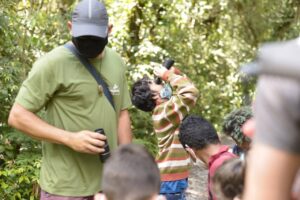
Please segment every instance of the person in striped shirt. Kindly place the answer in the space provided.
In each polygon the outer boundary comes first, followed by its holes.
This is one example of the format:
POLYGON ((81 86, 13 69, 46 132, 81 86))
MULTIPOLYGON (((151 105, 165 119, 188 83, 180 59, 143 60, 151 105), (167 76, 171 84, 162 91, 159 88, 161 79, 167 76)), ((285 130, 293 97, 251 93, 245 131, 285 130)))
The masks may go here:
POLYGON ((199 92, 190 79, 176 68, 172 67, 169 70, 163 67, 154 67, 154 74, 158 77, 164 80, 165 84, 158 84, 153 80, 146 76, 134 83, 132 89, 132 102, 137 108, 146 112, 152 112, 152 117, 153 125, 158 141, 158 146, 159 150, 156 159, 160 171, 161 183, 160 194, 163 194, 169 200, 185 200, 185 191, 188 185, 188 180, 190 161, 189 156, 181 144, 178 137, 179 131, 179 125, 184 118, 195 105, 199 92))

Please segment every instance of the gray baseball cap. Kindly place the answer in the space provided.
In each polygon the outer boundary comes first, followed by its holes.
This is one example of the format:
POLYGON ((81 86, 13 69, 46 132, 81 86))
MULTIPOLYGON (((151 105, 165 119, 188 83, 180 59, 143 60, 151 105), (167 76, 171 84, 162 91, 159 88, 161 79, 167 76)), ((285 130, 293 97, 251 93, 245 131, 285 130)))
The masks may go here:
POLYGON ((299 38, 287 41, 281 42, 276 42, 264 44, 258 51, 257 60, 241 67, 241 72, 245 73, 249 75, 262 75, 260 74, 276 75, 293 78, 300 80, 300 36, 299 38))
POLYGON ((72 36, 74 37, 85 36, 87 35, 100 37, 104 38, 107 37, 108 33, 108 15, 104 4, 96 0, 81 0, 77 5, 74 10, 72 14, 72 36))

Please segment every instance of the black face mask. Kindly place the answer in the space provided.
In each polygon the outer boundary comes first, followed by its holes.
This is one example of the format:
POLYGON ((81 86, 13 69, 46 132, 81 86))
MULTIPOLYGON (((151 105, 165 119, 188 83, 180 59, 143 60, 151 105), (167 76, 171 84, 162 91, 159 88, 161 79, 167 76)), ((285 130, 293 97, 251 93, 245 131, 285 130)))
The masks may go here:
POLYGON ((75 46, 81 55, 86 58, 95 58, 100 54, 102 53, 104 49, 108 42, 108 37, 104 38, 93 36, 82 36, 78 37, 72 37, 72 41, 75 46))

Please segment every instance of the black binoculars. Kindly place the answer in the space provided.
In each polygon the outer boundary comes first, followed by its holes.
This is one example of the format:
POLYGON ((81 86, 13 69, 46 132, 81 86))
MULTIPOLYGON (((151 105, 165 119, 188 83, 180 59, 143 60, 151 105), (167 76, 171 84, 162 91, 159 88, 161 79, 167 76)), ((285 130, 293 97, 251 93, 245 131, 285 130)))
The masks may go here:
MULTIPOLYGON (((110 150, 107 140, 105 140, 104 149, 105 151, 99 155, 99 158, 102 163, 104 163, 110 156, 110 150)), ((101 128, 97 129, 94 131, 103 135, 105 135, 105 133, 103 129, 101 128)))
MULTIPOLYGON (((164 67, 168 69, 170 69, 174 64, 174 60, 170 59, 166 59, 163 64, 164 67)), ((156 84, 161 84, 162 82, 161 78, 157 77, 156 76, 154 80, 156 84)))

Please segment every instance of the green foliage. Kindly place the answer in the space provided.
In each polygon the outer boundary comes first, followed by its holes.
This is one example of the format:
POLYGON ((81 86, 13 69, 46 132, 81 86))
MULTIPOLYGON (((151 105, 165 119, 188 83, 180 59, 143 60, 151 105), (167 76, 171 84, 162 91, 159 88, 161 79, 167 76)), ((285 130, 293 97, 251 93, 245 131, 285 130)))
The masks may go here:
POLYGON ((34 61, 45 52, 50 50, 59 44, 63 44, 69 37, 66 25, 69 14, 66 12, 67 8, 61 1, 23 1, 13 0, 7 1, 1 0, 0 3, 0 97, 0 187, 0 199, 37 199, 38 195, 38 187, 37 183, 41 153, 41 148, 39 143, 22 134, 16 132, 7 125, 8 114, 21 83, 24 80, 34 61))
POLYGON ((158 150, 156 137, 153 132, 152 128, 152 124, 151 117, 150 113, 143 112, 139 111, 136 109, 131 109, 130 112, 135 118, 132 121, 132 126, 134 131, 134 135, 135 139, 134 138, 134 143, 141 144, 146 147, 153 156, 155 156, 158 150))
POLYGON ((0 180, 1 178, 0 187, 0 199, 11 200, 20 200, 37 199, 39 187, 38 186, 38 181, 40 165, 40 155, 35 153, 27 152, 23 152, 19 155, 15 161, 7 161, 6 166, 0 170, 0 180))
MULTIPOLYGON (((173 58, 176 62, 176 66, 191 78, 200 91, 201 95, 193 112, 202 115, 213 123, 219 131, 224 116, 235 108, 248 104, 253 97, 255 80, 246 84, 242 76, 238 73, 240 65, 254 59, 256 49, 264 42, 268 41, 289 39, 298 36, 300 25, 299 20, 300 4, 298 0, 279 0, 275 3, 271 0, 193 0, 189 1, 177 0, 122 0, 118 1, 106 0, 111 22, 114 26, 112 34, 108 44, 121 54, 129 67, 128 78, 130 84, 145 73, 151 74, 153 65, 160 64, 167 57, 173 58)), ((21 134, 17 133, 7 125, 8 114, 21 83, 25 78, 33 63, 36 59, 53 48, 64 43, 70 39, 66 24, 70 17, 70 13, 77 0, 0 0, 0 166, 1 174, 0 185, 1 189, 0 194, 5 194, 4 199, 32 199, 35 193, 32 189, 36 183, 38 165, 40 157, 40 144, 21 134)), ((130 108, 134 136, 137 143, 143 143, 154 155, 157 151, 156 141, 152 128, 150 115, 130 108)))

